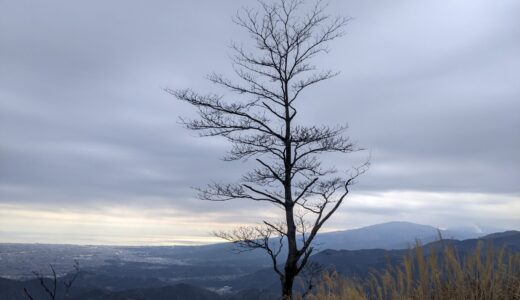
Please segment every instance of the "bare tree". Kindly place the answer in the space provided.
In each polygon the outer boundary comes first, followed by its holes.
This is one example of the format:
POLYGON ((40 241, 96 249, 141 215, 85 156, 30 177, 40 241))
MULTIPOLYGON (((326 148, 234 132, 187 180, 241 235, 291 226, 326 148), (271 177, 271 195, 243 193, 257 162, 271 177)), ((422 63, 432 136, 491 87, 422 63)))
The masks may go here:
MULTIPOLYGON (((50 268, 52 272, 51 281, 50 286, 46 281, 47 277, 41 273, 33 270, 33 273, 40 284, 40 286, 44 289, 45 293, 50 299, 54 300, 58 299, 58 276, 55 269, 51 263, 50 268)), ((79 260, 74 260, 73 268, 74 272, 69 280, 65 280, 63 283, 64 289, 64 296, 67 297, 70 289, 77 278, 79 274, 79 260)), ((24 287, 24 293, 27 298, 31 300, 34 300, 34 298, 31 294, 28 289, 24 287)))
POLYGON ((343 29, 349 19, 326 15, 327 4, 319 0, 312 5, 300 0, 278 0, 273 4, 260 1, 260 10, 242 9, 233 20, 248 32, 253 42, 253 50, 248 50, 239 44, 232 44, 232 62, 238 81, 231 80, 220 74, 214 73, 207 77, 210 81, 239 95, 238 99, 227 101, 221 96, 214 94, 203 95, 190 90, 165 90, 177 98, 196 107, 200 117, 196 119, 180 119, 187 129, 198 131, 201 136, 221 136, 233 145, 225 159, 229 161, 254 159, 258 164, 235 184, 214 183, 203 189, 198 189, 201 200, 224 201, 240 199, 271 203, 283 211, 282 221, 278 223, 265 221, 257 227, 240 227, 231 232, 221 232, 217 235, 245 249, 264 249, 272 260, 274 270, 281 280, 283 299, 292 299, 294 278, 302 272, 314 250, 312 243, 321 228, 340 206, 349 192, 349 187, 359 175, 366 171, 368 162, 339 176, 335 168, 325 168, 320 157, 327 153, 350 153, 361 150, 344 135, 347 126, 305 126, 298 122, 298 100, 305 89, 339 74, 330 70, 320 71, 312 64, 313 58, 328 51, 328 43, 344 34, 343 29), (283 263, 279 256, 285 246, 288 255, 283 263))

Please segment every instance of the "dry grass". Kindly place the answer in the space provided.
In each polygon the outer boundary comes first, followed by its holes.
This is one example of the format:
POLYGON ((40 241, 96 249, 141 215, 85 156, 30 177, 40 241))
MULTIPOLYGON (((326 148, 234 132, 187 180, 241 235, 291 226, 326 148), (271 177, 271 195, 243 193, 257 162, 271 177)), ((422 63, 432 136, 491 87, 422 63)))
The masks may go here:
POLYGON ((467 255, 462 258, 458 255, 455 248, 447 246, 440 252, 434 251, 426 255, 424 247, 418 246, 409 252, 403 259, 402 265, 395 267, 390 267, 384 272, 372 275, 369 279, 363 281, 344 278, 335 272, 329 272, 324 274, 320 283, 314 293, 305 298, 312 300, 362 300, 366 299, 389 300, 411 300, 420 299, 443 300, 451 299, 486 300, 520 300, 520 253, 507 253, 503 249, 495 251, 491 246, 485 247, 479 246, 474 253, 467 255))

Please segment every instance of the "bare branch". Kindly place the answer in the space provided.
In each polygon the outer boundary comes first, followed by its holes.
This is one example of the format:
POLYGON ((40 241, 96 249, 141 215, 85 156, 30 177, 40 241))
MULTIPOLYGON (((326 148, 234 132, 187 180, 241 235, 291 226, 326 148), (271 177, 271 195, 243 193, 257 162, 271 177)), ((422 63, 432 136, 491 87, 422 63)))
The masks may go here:
POLYGON ((246 31, 252 42, 251 49, 236 43, 231 44, 231 59, 237 81, 214 72, 207 77, 212 83, 233 94, 232 100, 223 100, 231 96, 211 94, 202 95, 189 90, 165 90, 178 99, 195 107, 200 115, 194 120, 181 119, 182 124, 188 129, 196 131, 202 136, 219 136, 225 138, 232 146, 225 160, 229 161, 254 159, 256 166, 244 174, 238 183, 230 184, 211 183, 206 189, 198 189, 201 200, 222 201, 241 199, 271 203, 284 210, 284 220, 280 225, 264 221, 261 226, 240 228, 228 233, 221 232, 216 235, 235 244, 243 251, 262 248, 271 257, 274 269, 280 277, 284 297, 291 299, 294 278, 305 269, 314 250, 312 243, 318 231, 339 207, 349 192, 349 186, 369 167, 355 168, 353 173, 343 178, 338 176, 335 166, 323 166, 322 155, 333 153, 347 154, 360 150, 345 134, 347 126, 304 126, 295 118, 299 115, 298 100, 305 90, 338 75, 335 71, 318 69, 313 63, 314 57, 328 52, 330 42, 344 35, 343 29, 350 19, 342 17, 334 17, 326 13, 328 2, 319 0, 308 6, 304 0, 280 0, 270 3, 259 0, 259 10, 243 9, 234 17, 234 22, 246 31), (282 269, 278 265, 278 257, 285 241, 288 254, 282 269), (295 216, 295 209, 303 213, 295 216), (297 242, 297 236, 301 237, 301 243, 297 242))
POLYGON ((34 299, 27 289, 27 288, 24 287, 24 293, 30 300, 34 300, 34 299))
POLYGON ((259 226, 239 227, 229 232, 220 231, 214 233, 214 235, 230 242, 237 246, 236 251, 238 252, 251 251, 257 249, 262 249, 266 251, 271 258, 275 272, 282 278, 285 277, 283 273, 278 267, 278 263, 277 258, 283 248, 283 240, 285 236, 283 224, 275 225, 268 222, 264 221, 265 226, 259 226))
POLYGON ((283 201, 278 198, 276 194, 271 194, 267 191, 261 191, 254 188, 245 184, 224 184, 214 183, 209 185, 204 189, 195 189, 199 191, 199 197, 201 200, 214 201, 227 201, 237 199, 245 199, 257 201, 264 201, 271 202, 275 204, 283 205, 283 201), (246 189, 252 192, 254 193, 248 193, 246 189))
POLYGON ((347 179, 342 182, 340 178, 335 178, 331 180, 320 182, 315 189, 310 192, 310 193, 321 197, 321 201, 319 205, 317 205, 318 210, 314 211, 317 215, 314 223, 305 244, 303 246, 299 251, 303 254, 312 250, 311 244, 316 235, 323 225, 336 211, 340 206, 349 192, 349 186, 355 183, 356 179, 367 171, 370 165, 370 161, 367 161, 359 167, 355 167, 347 179), (336 193, 339 189, 340 185, 343 185, 344 191, 340 194, 336 196, 336 193), (330 210, 326 211, 329 205, 331 206, 330 210))

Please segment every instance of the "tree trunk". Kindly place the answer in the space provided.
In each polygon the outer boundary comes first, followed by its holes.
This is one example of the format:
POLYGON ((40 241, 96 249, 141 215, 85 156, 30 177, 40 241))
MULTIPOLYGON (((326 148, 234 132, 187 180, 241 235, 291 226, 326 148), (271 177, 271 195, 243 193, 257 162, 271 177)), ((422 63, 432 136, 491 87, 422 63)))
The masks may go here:
POLYGON ((291 124, 289 96, 288 92, 289 88, 289 83, 286 79, 282 84, 283 87, 285 108, 285 159, 284 163, 285 171, 285 183, 284 181, 286 219, 288 248, 288 254, 284 269, 284 279, 282 282, 282 300, 293 300, 293 288, 294 280, 298 272, 297 265, 299 259, 296 238, 296 227, 294 219, 294 206, 292 196, 292 159, 291 124))
POLYGON ((286 273, 284 279, 282 283, 282 300, 292 300, 293 298, 293 291, 294 275, 290 276, 289 275, 287 272, 287 268, 286 271, 286 273))
POLYGON ((298 258, 299 260, 296 238, 296 228, 294 220, 293 209, 292 205, 287 205, 286 208, 287 239, 288 241, 288 254, 284 269, 284 279, 282 282, 282 299, 287 300, 293 299, 293 286, 294 280, 298 272, 297 268, 298 258))

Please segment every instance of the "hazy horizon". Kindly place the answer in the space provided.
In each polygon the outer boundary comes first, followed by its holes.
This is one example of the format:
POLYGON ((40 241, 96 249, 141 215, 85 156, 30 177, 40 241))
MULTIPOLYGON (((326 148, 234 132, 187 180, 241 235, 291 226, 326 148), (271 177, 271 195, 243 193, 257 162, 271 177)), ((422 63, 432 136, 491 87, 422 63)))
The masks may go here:
MULTIPOLYGON (((70 239, 66 243, 62 242, 49 240, 48 242, 44 241, 38 242, 26 242, 23 237, 20 242, 15 240, 9 241, 0 241, 0 244, 29 244, 52 245, 96 246, 104 246, 137 247, 149 246, 150 247, 159 246, 199 246, 223 243, 228 243, 217 237, 210 237, 204 241, 203 239, 197 240, 181 240, 169 241, 163 238, 154 241, 150 240, 144 241, 140 239, 138 240, 121 240, 115 241, 103 240, 98 236, 93 237, 92 240, 98 243, 88 243, 88 237, 82 236, 80 237, 76 236, 70 239)), ((446 228, 425 224, 414 223, 405 221, 389 221, 389 222, 370 224, 370 225, 338 230, 322 230, 319 234, 339 232, 363 229, 368 227, 377 226, 382 226, 394 223, 404 223, 412 225, 429 226, 442 230, 451 230, 455 232, 463 232, 467 234, 473 234, 478 237, 487 235, 493 233, 502 232, 512 230, 520 231, 518 228, 507 228, 485 227, 472 226, 468 227, 448 227, 446 228)), ((450 237, 444 236, 442 238, 448 238, 450 237)))
MULTIPOLYGON (((202 92, 226 93, 212 85, 204 77, 213 71, 230 75, 229 46, 232 40, 248 45, 248 36, 230 19, 241 6, 255 6, 257 1, 158 1, 150 2, 102 1, 74 2, 59 0, 44 3, 19 0, 0 3, 0 213, 0 242, 86 244, 125 244, 140 245, 189 244, 219 242, 210 232, 277 218, 275 207, 244 201, 216 203, 197 200, 193 186, 203 186, 213 180, 236 181, 249 163, 221 161, 230 146, 218 138, 202 139, 178 125, 178 116, 194 116, 194 110, 165 93, 162 88, 190 88, 202 92)), ((404 221, 444 228, 457 227, 520 229, 520 84, 520 1, 386 1, 362 2, 331 0, 329 11, 351 17, 345 36, 330 45, 332 51, 315 62, 319 68, 338 70, 342 74, 302 95, 301 112, 302 122, 328 125, 349 123, 348 136, 368 150, 332 162, 340 168, 348 168, 371 156, 371 168, 352 189, 352 193, 323 230, 328 231, 351 229, 391 221, 404 221)))

